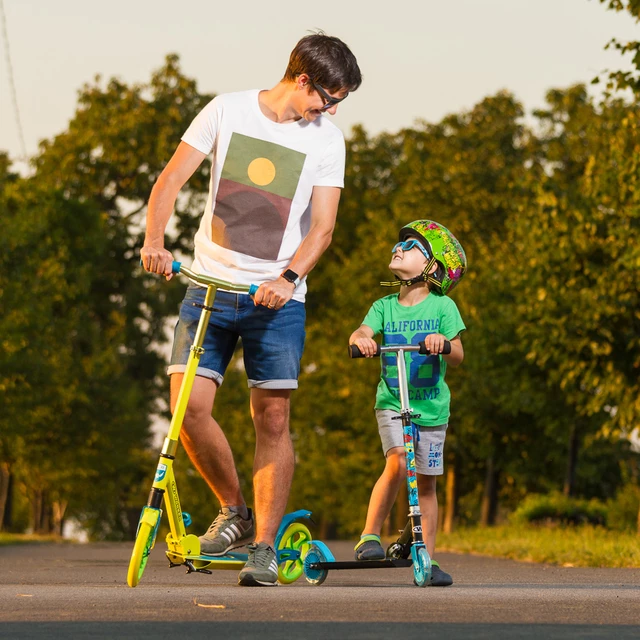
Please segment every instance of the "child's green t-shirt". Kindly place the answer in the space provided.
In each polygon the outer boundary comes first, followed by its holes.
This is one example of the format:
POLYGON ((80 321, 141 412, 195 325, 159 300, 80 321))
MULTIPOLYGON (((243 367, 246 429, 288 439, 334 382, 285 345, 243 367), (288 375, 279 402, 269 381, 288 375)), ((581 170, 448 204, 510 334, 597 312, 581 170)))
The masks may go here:
MULTIPOLYGON (((377 334, 383 334, 383 345, 398 344, 409 344, 416 345, 431 333, 440 333, 450 341, 466 328, 454 301, 446 296, 430 293, 424 301, 414 306, 404 306, 399 303, 397 294, 389 295, 374 302, 363 322, 377 334)), ((445 381, 446 363, 440 355, 420 355, 417 351, 405 353, 410 406, 414 413, 421 415, 413 421, 420 426, 437 426, 447 423, 449 419, 450 391, 445 381)), ((375 409, 401 410, 395 354, 381 354, 381 379, 377 389, 375 409)))

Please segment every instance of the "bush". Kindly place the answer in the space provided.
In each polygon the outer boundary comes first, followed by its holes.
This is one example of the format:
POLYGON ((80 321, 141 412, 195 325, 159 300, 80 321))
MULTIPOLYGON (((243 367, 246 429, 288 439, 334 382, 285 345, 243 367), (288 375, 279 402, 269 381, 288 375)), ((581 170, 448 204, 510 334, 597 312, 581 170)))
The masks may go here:
POLYGON ((640 487, 634 484, 629 483, 620 488, 615 497, 607 502, 607 526, 612 529, 622 531, 637 531, 638 525, 638 516, 640 509, 640 487))
POLYGON ((555 492, 547 495, 534 494, 527 496, 511 516, 511 520, 515 523, 560 524, 576 525, 581 524, 604 525, 607 520, 607 508, 603 503, 597 500, 587 500, 567 497, 559 493, 555 492))

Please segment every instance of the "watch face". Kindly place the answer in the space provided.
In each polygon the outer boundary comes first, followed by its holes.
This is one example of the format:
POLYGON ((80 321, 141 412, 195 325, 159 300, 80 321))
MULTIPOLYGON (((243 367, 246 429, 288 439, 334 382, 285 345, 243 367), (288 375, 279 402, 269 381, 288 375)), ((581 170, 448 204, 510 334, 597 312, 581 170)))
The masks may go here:
POLYGON ((289 269, 282 274, 283 279, 284 278, 291 283, 298 285, 296 284, 300 281, 299 280, 298 274, 289 269))

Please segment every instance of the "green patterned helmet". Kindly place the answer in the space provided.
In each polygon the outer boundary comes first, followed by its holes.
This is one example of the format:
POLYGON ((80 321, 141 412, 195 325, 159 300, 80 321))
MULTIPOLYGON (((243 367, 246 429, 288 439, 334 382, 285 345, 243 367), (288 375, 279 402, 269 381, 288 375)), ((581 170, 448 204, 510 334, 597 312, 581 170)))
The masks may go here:
POLYGON ((465 253, 460 243, 450 231, 438 223, 430 220, 416 220, 406 225, 400 230, 399 238, 402 242, 411 236, 416 236, 421 240, 432 257, 439 263, 439 267, 433 277, 437 283, 434 287, 435 291, 444 295, 450 293, 463 277, 467 269, 467 261, 465 253))

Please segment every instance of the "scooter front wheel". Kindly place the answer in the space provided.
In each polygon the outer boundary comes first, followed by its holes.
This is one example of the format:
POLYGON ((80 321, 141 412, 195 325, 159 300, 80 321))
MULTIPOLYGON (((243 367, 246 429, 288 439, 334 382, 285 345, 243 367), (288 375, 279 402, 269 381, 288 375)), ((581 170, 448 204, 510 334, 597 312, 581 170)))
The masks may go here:
POLYGON ((304 572, 307 582, 313 585, 318 586, 324 582, 328 574, 328 570, 326 569, 312 567, 311 565, 333 559, 332 555, 324 543, 317 541, 312 541, 304 558, 304 572))
POLYGON ((134 546, 129 565, 127 579, 127 584, 131 587, 136 587, 141 578, 147 563, 150 552, 154 545, 161 512, 157 509, 145 507, 142 512, 137 531, 134 546))
POLYGON ((312 536, 308 528, 303 523, 295 522, 287 527, 278 545, 278 551, 292 550, 297 557, 294 559, 286 559, 278 566, 278 581, 282 584, 289 584, 295 582, 302 574, 304 570, 302 557, 306 547, 312 541, 312 536))
POLYGON ((414 583, 421 588, 427 586, 431 578, 431 559, 425 547, 419 547, 416 549, 412 546, 412 552, 414 579, 414 583))

